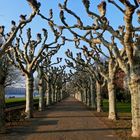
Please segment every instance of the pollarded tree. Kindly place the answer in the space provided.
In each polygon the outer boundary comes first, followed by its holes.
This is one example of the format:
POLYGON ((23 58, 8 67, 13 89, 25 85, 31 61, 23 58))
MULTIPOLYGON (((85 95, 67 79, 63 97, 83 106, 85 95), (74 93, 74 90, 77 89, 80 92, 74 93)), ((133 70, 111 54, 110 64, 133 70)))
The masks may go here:
MULTIPOLYGON (((139 57, 140 59, 139 50, 139 35, 135 33, 140 29, 138 28, 133 27, 132 22, 133 17, 136 10, 139 6, 139 3, 136 1, 135 0, 133 5, 129 2, 125 0, 126 1, 119 1, 125 6, 125 10, 122 9, 118 4, 113 1, 108 1, 111 3, 118 7, 118 8, 124 15, 124 26, 119 26, 119 32, 114 30, 111 26, 108 26, 106 30, 112 35, 112 41, 110 44, 110 48, 111 46, 113 51, 114 49, 114 55, 116 58, 119 64, 120 68, 128 75, 129 79, 129 87, 131 95, 132 100, 131 104, 132 102, 132 136, 137 137, 139 137, 140 135, 139 126, 140 122, 138 112, 140 112, 140 110, 138 109, 137 109, 139 105, 138 97, 140 93, 139 92, 139 80, 137 80, 139 76, 139 72, 140 64, 138 61, 139 57), (121 56, 121 55, 116 43, 115 42, 115 38, 119 39, 120 42, 124 48, 123 49, 125 50, 127 59, 129 61, 126 61, 126 58, 121 56)), ((100 4, 100 10, 104 11, 105 12, 106 10, 100 4)), ((102 40, 102 37, 101 36, 99 40, 103 43, 106 41, 102 40)), ((139 11, 136 13, 139 14, 139 11)))
POLYGON ((55 85, 56 89, 56 96, 55 94, 56 98, 56 102, 60 101, 62 98, 60 97, 63 97, 63 91, 62 93, 63 86, 65 89, 66 85, 66 81, 65 77, 66 79, 66 75, 64 75, 64 71, 66 67, 65 64, 64 66, 60 66, 57 73, 55 74, 56 76, 56 82, 55 83, 56 87, 55 85), (64 82, 63 84, 64 81, 61 80, 64 79, 65 80, 65 84, 64 82))
MULTIPOLYGON (((57 82, 59 77, 63 72, 65 68, 65 66, 61 67, 60 68, 58 67, 50 67, 49 72, 49 82, 48 80, 49 87, 49 92, 50 90, 49 94, 50 98, 50 103, 55 103, 57 100, 56 101, 57 97, 57 85, 58 87, 57 82)), ((45 75, 45 77, 46 79, 48 75, 45 75)))
MULTIPOLYGON (((100 44, 98 48, 96 44, 95 44, 96 46, 90 51, 88 51, 88 48, 84 46, 84 53, 89 59, 93 59, 93 60, 96 64, 97 70, 104 78, 107 82, 108 93, 109 101, 109 111, 108 118, 112 120, 116 120, 117 119, 116 104, 116 96, 115 91, 116 93, 115 84, 115 75, 118 65, 118 64, 115 59, 110 49, 110 45, 109 42, 108 42, 104 40, 104 47, 105 45, 108 50, 109 54, 109 56, 107 56, 105 55, 104 54, 102 50, 100 44), (100 55, 104 55, 104 56, 105 58, 106 56, 107 61, 106 62, 102 62, 100 55)), ((90 41, 89 44, 91 43, 90 41)))
POLYGON ((58 88, 59 93, 60 91, 59 95, 59 99, 58 97, 59 101, 66 97, 67 96, 69 96, 70 95, 68 91, 67 90, 67 84, 70 82, 73 75, 72 71, 70 69, 69 73, 66 73, 64 70, 63 74, 62 72, 60 76, 59 74, 59 78, 57 82, 58 88))
MULTIPOLYGON (((2 61, 2 58, 6 51, 11 45, 16 36, 16 35, 20 29, 25 27, 27 24, 31 22, 34 17, 35 17, 39 10, 39 3, 35 0, 33 1, 36 3, 31 3, 31 1, 28 3, 33 6, 34 4, 34 8, 30 16, 25 20, 24 21, 22 20, 19 21, 18 25, 16 25, 15 21, 13 21, 11 22, 12 26, 10 32, 9 31, 6 35, 4 31, 5 27, 4 26, 0 26, 0 59, 1 59, 0 61, 2 61)), ((1 86, 0 99, 0 105, 1 103, 0 110, 0 134, 2 131, 2 134, 5 130, 4 123, 5 125, 4 120, 4 97, 3 86, 1 86)), ((0 72, 0 75, 2 82, 4 78, 3 72, 0 72)), ((3 68, 0 67, 1 71, 3 68)), ((3 82, 2 83, 3 85, 3 82)))
POLYGON ((137 0, 130 1, 126 0, 118 0, 120 1, 116 2, 113 0, 108 0, 108 3, 110 3, 116 7, 117 7, 120 12, 122 13, 124 20, 124 25, 118 25, 118 30, 113 29, 113 23, 111 26, 109 23, 108 18, 106 15, 106 7, 107 3, 105 1, 101 2, 102 3, 98 5, 98 8, 100 15, 90 10, 90 1, 88 0, 83 0, 83 3, 85 7, 85 9, 87 13, 92 19, 93 20, 94 18, 94 24, 85 26, 84 25, 79 16, 78 16, 73 12, 71 10, 67 9, 66 5, 68 0, 66 0, 64 5, 59 5, 61 10, 61 14, 60 17, 65 26, 65 27, 69 29, 69 31, 74 32, 72 29, 77 28, 81 30, 91 30, 95 32, 99 31, 100 36, 97 36, 96 41, 94 38, 93 43, 97 42, 104 43, 102 39, 99 37, 104 37, 105 40, 105 37, 104 32, 105 32, 109 33, 112 37, 112 42, 110 42, 112 48, 111 52, 113 53, 117 60, 121 69, 125 72, 128 77, 129 87, 131 95, 132 101, 132 131, 132 136, 135 137, 140 137, 140 105, 139 101, 140 91, 140 65, 139 61, 140 57, 140 37, 138 33, 140 31, 140 27, 135 27, 133 20, 135 16, 134 14, 137 13, 138 17, 138 23, 140 20, 140 10, 136 10, 139 8, 140 2, 137 0), (64 14, 64 10, 65 10, 72 15, 77 19, 78 23, 72 26, 69 26, 65 21, 65 19, 63 15, 64 14), (121 55, 116 43, 116 40, 119 41, 123 48, 123 49, 126 53, 127 60, 122 56, 121 55), (122 4, 124 8, 122 8, 120 4, 122 4))
POLYGON ((37 34, 37 39, 35 40, 32 39, 31 30, 29 27, 27 30, 27 38, 26 42, 22 36, 22 29, 20 33, 19 32, 19 37, 17 37, 15 43, 12 44, 8 52, 8 55, 11 62, 13 64, 21 70, 25 76, 26 80, 26 107, 25 111, 27 114, 27 118, 33 117, 33 83, 34 79, 33 75, 36 70, 37 67, 42 60, 50 55, 52 55, 59 47, 60 49, 61 44, 58 44, 57 42, 60 37, 61 33, 56 30, 53 26, 52 24, 49 24, 52 30, 52 32, 54 35, 54 40, 50 43, 46 44, 46 42, 48 38, 48 33, 46 29, 42 29, 43 33, 43 39, 40 33, 37 34), (36 55, 35 51, 39 45, 41 47, 36 55), (47 53, 44 52, 47 50, 47 53), (14 58, 13 60, 13 56, 14 54, 14 58))
MULTIPOLYGON (((54 64, 51 60, 52 56, 59 50, 60 49, 58 48, 55 49, 59 49, 55 51, 55 53, 53 51, 51 55, 50 53, 50 56, 46 57, 38 66, 37 70, 38 74, 37 79, 38 77, 38 83, 39 99, 39 109, 40 111, 44 110, 45 106, 45 97, 48 98, 48 96, 49 98, 48 93, 46 93, 46 97, 45 94, 45 92, 48 91, 48 85, 47 87, 48 83, 48 71, 47 71, 50 66, 60 63, 62 59, 61 58, 57 58, 57 62, 55 63, 54 61, 54 64)), ((48 99, 46 99, 46 106, 48 103, 48 99)), ((64 45, 64 41, 63 44, 60 45, 64 45)))
MULTIPOLYGON (((82 59, 81 53, 77 53, 77 57, 75 59, 73 56, 72 51, 71 53, 69 49, 66 53, 68 58, 72 59, 76 64, 81 66, 81 68, 85 70, 89 73, 90 73, 92 78, 95 79, 96 83, 96 91, 97 101, 96 99, 97 103, 97 112, 101 112, 103 111, 102 108, 102 88, 104 85, 103 78, 99 72, 97 68, 98 67, 94 65, 96 64, 90 62, 90 61, 86 56, 84 61, 84 59, 82 59)), ((92 105, 95 104, 95 95, 93 94, 91 94, 91 96, 93 99, 92 105)), ((67 60, 67 62, 66 60, 67 64, 72 66, 73 68, 73 63, 69 63, 71 62, 67 60)))
POLYGON ((38 80, 37 85, 39 96, 39 111, 43 111, 45 108, 45 94, 46 88, 45 81, 43 77, 43 71, 41 66, 38 66, 37 71, 38 72, 37 79, 38 80))
POLYGON ((16 37, 16 35, 20 29, 23 29, 27 24, 31 22, 34 17, 39 13, 40 3, 35 0, 26 0, 32 8, 32 12, 29 17, 23 20, 23 15, 20 15, 21 20, 20 20, 18 24, 16 25, 15 21, 11 21, 11 31, 9 33, 5 34, 4 31, 5 27, 4 26, 0 26, 0 57, 2 57, 2 56, 5 52, 11 45, 13 41, 16 37))
POLYGON ((74 73, 73 77, 72 82, 77 86, 78 92, 76 90, 75 95, 75 97, 79 100, 80 100, 88 106, 91 107, 91 101, 92 103, 91 98, 90 86, 91 84, 89 78, 90 80, 90 76, 89 73, 88 73, 85 71, 78 70, 74 73))
MULTIPOLYGON (((107 81, 108 88, 109 102, 109 113, 108 118, 112 120, 116 120, 117 118, 116 108, 115 101, 115 87, 114 83, 115 73, 117 67, 117 63, 114 57, 112 51, 111 53, 110 43, 103 39, 102 40, 104 46, 108 49, 109 55, 108 57, 103 51, 100 45, 101 43, 101 37, 105 30, 101 33, 96 32, 96 29, 97 25, 94 25, 93 27, 94 33, 92 30, 88 30, 90 28, 92 28, 92 27, 88 26, 86 27, 82 26, 84 25, 81 19, 75 13, 68 9, 67 5, 67 1, 65 1, 64 6, 60 5, 61 10, 60 15, 60 16, 62 23, 66 26, 62 28, 67 28, 74 36, 74 41, 76 42, 75 44, 77 48, 80 48, 79 46, 80 44, 80 40, 83 40, 89 44, 89 48, 91 48, 91 51, 88 51, 88 48, 85 46, 82 47, 84 48, 81 48, 83 50, 83 54, 85 54, 87 58, 88 57, 89 57, 93 59, 97 65, 97 70, 107 81), (77 21, 77 24, 72 26, 73 27, 69 27, 65 17, 64 14, 63 10, 75 17, 77 21), (104 71, 106 70, 104 69, 101 61, 100 60, 100 55, 106 56, 109 61, 108 67, 108 71, 104 71), (87 30, 86 33, 83 35, 80 34, 71 29, 72 28, 78 28, 82 30, 87 30), (93 36, 97 35, 96 36, 96 37, 93 36), (99 47, 98 45, 99 43, 99 47)), ((104 21, 105 26, 109 25, 108 21, 104 21)), ((104 8, 106 8, 106 5, 104 5, 104 8)), ((97 88, 99 84, 97 82, 97 88)), ((101 6, 103 4, 105 3, 101 3, 101 6)), ((99 8, 100 6, 100 5, 98 6, 99 8)))
MULTIPOLYGON (((108 55, 105 54, 101 48, 100 42, 96 43, 96 41, 93 43, 94 38, 93 37, 92 32, 88 32, 88 33, 90 36, 89 38, 88 34, 86 38, 86 36, 82 37, 86 39, 85 40, 89 45, 90 51, 87 49, 89 48, 84 45, 82 48, 79 47, 80 43, 77 43, 76 47, 79 49, 83 50, 83 53, 88 61, 92 61, 90 60, 92 59, 96 65, 97 69, 96 68, 96 72, 100 73, 100 75, 102 75, 107 82, 108 93, 109 101, 109 113, 108 118, 112 120, 116 120, 117 118, 116 106, 115 89, 115 81, 114 83, 115 78, 115 74, 118 64, 115 59, 115 57, 114 57, 110 47, 111 44, 107 41, 100 37, 103 41, 103 45, 107 48, 108 52, 108 55), (101 60, 101 56, 103 56, 107 59, 108 63, 107 65, 101 60)), ((76 36, 78 36, 77 33, 72 33, 76 36)), ((98 87, 98 82, 97 85, 98 87)), ((99 33, 98 35, 100 35, 99 33)), ((96 35, 96 32, 95 33, 96 35)), ((94 72, 95 74, 95 71, 94 72)))

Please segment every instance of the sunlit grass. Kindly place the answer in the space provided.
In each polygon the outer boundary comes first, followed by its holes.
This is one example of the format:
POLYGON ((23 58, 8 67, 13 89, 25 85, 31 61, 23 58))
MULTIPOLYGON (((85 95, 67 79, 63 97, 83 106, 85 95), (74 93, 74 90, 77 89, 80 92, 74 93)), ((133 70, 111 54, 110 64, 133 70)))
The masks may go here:
MULTIPOLYGON (((26 101, 25 97, 22 97, 18 98, 9 98, 5 99, 5 102, 8 103, 23 102, 26 101)), ((35 100, 39 98, 40 97, 34 97, 35 100)))
POLYGON ((8 98, 4 101, 7 103, 20 102, 25 101, 25 97, 21 97, 19 98, 8 98))

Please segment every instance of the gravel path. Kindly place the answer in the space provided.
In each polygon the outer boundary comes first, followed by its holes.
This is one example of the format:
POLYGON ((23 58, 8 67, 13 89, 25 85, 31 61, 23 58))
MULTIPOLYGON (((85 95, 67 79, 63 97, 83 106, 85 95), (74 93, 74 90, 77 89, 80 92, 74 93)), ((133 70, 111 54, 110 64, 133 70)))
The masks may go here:
POLYGON ((6 135, 0 135, 0 140, 119 140, 111 128, 109 128, 102 122, 96 117, 95 117, 93 112, 89 110, 81 103, 72 97, 70 97, 44 111, 42 112, 36 112, 35 114, 35 118, 32 119, 25 125, 20 126, 10 129, 10 132, 6 135))

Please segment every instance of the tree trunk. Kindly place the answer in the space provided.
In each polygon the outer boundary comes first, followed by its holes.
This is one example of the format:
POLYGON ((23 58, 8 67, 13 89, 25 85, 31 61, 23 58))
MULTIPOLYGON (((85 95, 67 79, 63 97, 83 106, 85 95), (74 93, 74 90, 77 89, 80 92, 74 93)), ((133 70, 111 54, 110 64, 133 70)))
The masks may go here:
POLYGON ((84 102, 84 99, 83 90, 80 91, 81 97, 81 101, 84 102))
POLYGON ((60 91, 58 87, 56 89, 56 102, 58 102, 60 93, 60 91))
POLYGON ((109 113, 108 118, 111 120, 116 120, 117 119, 116 106, 115 90, 115 86, 113 80, 108 80, 108 89, 109 103, 109 113))
POLYGON ((57 91, 58 95, 57 96, 57 101, 59 101, 60 103, 61 99, 61 96, 62 88, 58 88, 57 91))
POLYGON ((85 101, 86 106, 88 102, 87 95, 87 89, 85 87, 84 89, 85 101))
POLYGON ((125 23, 125 29, 126 29, 124 37, 124 44, 127 57, 129 66, 129 72, 127 72, 129 76, 129 87, 131 95, 131 100, 132 118, 132 136, 135 137, 140 137, 140 61, 139 63, 140 57, 140 40, 138 36, 138 39, 134 39, 133 34, 133 22, 132 24, 134 14, 136 9, 136 7, 135 7, 130 4, 126 7, 124 19, 125 23))
POLYGON ((31 75, 27 75, 26 78, 26 107, 25 112, 27 113, 27 117, 25 118, 32 118, 33 116, 33 83, 34 79, 33 78, 33 74, 29 74, 31 75))
POLYGON ((56 89, 55 85, 56 84, 52 85, 52 89, 53 93, 52 91, 53 97, 52 96, 53 99, 53 103, 57 102, 56 101, 56 89))
POLYGON ((49 94, 50 96, 49 91, 49 85, 47 81, 46 83, 46 105, 47 107, 50 103, 49 102, 49 97, 50 99, 49 94))
POLYGON ((53 97, 52 99, 53 94, 51 93, 53 93, 52 88, 52 84, 49 84, 49 104, 50 106, 53 102, 53 97))
POLYGON ((45 108, 45 100, 44 95, 45 97, 44 91, 44 87, 45 89, 42 77, 40 80, 39 78, 39 111, 43 111, 45 108))
POLYGON ((91 104, 91 97, 90 86, 87 90, 88 98, 88 105, 90 108, 91 104))
POLYGON ((114 80, 115 76, 116 68, 114 65, 115 62, 110 58, 108 68, 109 66, 108 70, 109 68, 109 76, 107 82, 108 91, 109 103, 109 113, 108 118, 111 120, 116 120, 117 118, 116 106, 116 102, 115 87, 114 80))
POLYGON ((63 98, 63 91, 61 87, 60 94, 60 102, 63 98))
POLYGON ((55 84, 55 89, 54 94, 55 92, 54 100, 55 98, 55 103, 57 103, 57 98, 58 94, 57 87, 55 84))
POLYGON ((1 85, 0 83, 0 133, 5 133, 5 112, 4 114, 5 106, 5 94, 4 85, 1 85))
POLYGON ((46 93, 46 106, 50 105, 49 99, 50 97, 49 98, 50 93, 49 95, 49 90, 47 88, 46 93))
POLYGON ((97 112, 102 112, 103 111, 102 108, 102 102, 101 89, 101 85, 96 79, 96 94, 97 98, 96 96, 97 108, 97 112))
POLYGON ((83 99, 83 103, 86 103, 86 91, 83 87, 82 89, 83 99))
POLYGON ((129 87, 131 95, 131 104, 132 120, 132 136, 135 137, 140 137, 140 75, 134 77, 133 75, 129 80, 130 80, 129 83, 129 87))
POLYGON ((91 102, 91 106, 90 106, 92 109, 96 109, 96 98, 93 87, 93 81, 91 76, 90 79, 90 92, 91 102))

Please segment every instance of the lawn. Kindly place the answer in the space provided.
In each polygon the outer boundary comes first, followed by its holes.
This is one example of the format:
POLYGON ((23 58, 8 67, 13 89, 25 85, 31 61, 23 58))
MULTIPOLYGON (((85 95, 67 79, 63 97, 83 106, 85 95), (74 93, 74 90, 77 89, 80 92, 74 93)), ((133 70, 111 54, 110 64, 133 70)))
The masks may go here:
POLYGON ((94 112, 95 116, 96 116, 106 125, 110 128, 112 128, 113 131, 115 131, 115 133, 119 136, 120 140, 139 140, 135 138, 133 138, 131 136, 131 118, 132 120, 131 115, 131 103, 127 103, 117 102, 116 106, 117 110, 117 114, 118 118, 116 121, 112 121, 108 119, 108 101, 109 100, 105 99, 103 101, 103 110, 105 111, 100 113, 94 112))
MULTIPOLYGON (((117 112, 122 113, 130 113, 131 111, 131 103, 127 103, 117 102, 117 107, 116 105, 117 112)), ((108 100, 104 100, 103 103, 103 110, 106 112, 108 112, 108 100)))
POLYGON ((23 97, 19 98, 8 98, 4 101, 7 103, 9 103, 20 102, 25 101, 25 98, 23 97))
MULTIPOLYGON (((13 103, 18 102, 22 102, 26 101, 25 97, 20 97, 22 98, 8 98, 4 101, 7 103, 13 103)), ((35 100, 39 98, 38 97, 34 97, 35 100)))

